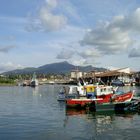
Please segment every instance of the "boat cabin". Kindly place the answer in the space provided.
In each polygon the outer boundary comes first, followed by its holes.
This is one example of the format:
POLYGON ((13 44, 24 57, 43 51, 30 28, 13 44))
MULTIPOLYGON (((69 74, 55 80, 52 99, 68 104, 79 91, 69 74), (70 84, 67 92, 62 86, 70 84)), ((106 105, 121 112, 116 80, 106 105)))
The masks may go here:
POLYGON ((101 96, 109 95, 113 94, 113 90, 112 86, 96 85, 98 86, 94 85, 86 85, 84 86, 71 86, 63 87, 64 89, 63 88, 63 93, 66 95, 70 95, 74 94, 79 96, 83 96, 89 98, 97 98, 101 96))
POLYGON ((113 94, 113 90, 112 86, 97 86, 96 89, 96 95, 99 96, 104 95, 113 94))

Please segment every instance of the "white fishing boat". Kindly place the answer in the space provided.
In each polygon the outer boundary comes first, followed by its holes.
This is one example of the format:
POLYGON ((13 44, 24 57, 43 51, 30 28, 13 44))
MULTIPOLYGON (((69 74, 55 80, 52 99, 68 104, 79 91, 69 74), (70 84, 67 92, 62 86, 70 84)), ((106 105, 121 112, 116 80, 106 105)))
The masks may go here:
POLYGON ((66 86, 61 88, 58 95, 57 100, 61 101, 65 101, 67 99, 81 97, 94 98, 97 91, 98 91, 98 95, 99 93, 105 95, 103 94, 110 96, 114 93, 112 92, 116 92, 118 88, 118 87, 107 86, 101 85, 92 85, 94 84, 82 85, 84 86, 77 84, 79 85, 74 85, 66 86))
POLYGON ((31 87, 35 87, 39 85, 39 83, 37 79, 36 78, 36 74, 34 72, 33 77, 30 84, 31 87))

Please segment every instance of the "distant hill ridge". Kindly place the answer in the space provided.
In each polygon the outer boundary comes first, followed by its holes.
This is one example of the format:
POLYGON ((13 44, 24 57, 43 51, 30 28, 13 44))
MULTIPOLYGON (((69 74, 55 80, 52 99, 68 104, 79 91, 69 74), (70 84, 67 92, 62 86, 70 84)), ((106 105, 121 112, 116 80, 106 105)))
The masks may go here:
POLYGON ((86 66, 76 66, 71 64, 66 61, 62 62, 61 62, 49 64, 44 65, 37 68, 32 67, 30 68, 19 69, 6 72, 2 73, 2 74, 6 75, 15 74, 33 74, 31 73, 36 72, 38 74, 65 74, 77 69, 80 71, 85 72, 96 70, 97 71, 104 71, 107 69, 103 68, 99 68, 90 66, 92 65, 86 66))

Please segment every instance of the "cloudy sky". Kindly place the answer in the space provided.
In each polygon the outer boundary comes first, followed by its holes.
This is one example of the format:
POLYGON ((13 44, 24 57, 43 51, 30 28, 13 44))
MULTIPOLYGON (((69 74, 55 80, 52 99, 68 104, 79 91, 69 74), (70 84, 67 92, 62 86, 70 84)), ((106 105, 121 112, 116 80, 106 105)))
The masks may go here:
POLYGON ((140 0, 0 0, 0 72, 6 71, 18 68, 31 67, 36 67, 47 64, 56 62, 67 61, 72 64, 79 65, 92 65, 96 67, 103 67, 108 68, 112 67, 117 68, 129 67, 133 70, 140 70, 140 0))

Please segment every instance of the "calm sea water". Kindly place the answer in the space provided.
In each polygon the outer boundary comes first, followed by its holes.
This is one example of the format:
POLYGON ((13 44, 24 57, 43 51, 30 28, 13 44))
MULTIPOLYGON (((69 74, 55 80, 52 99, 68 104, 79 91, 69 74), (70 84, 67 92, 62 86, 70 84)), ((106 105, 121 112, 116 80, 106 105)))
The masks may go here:
MULTIPOLYGON (((66 110, 64 102, 57 102, 57 94, 61 86, 55 85, 44 85, 36 88, 26 87, 0 87, 0 140, 140 140, 140 114, 136 112, 134 113, 125 113, 117 114, 113 112, 103 112, 97 113, 86 111, 66 110)), ((140 88, 136 87, 130 87, 136 91, 136 96, 140 96, 140 88)), ((131 88, 126 86, 124 90, 128 90, 131 88)))

